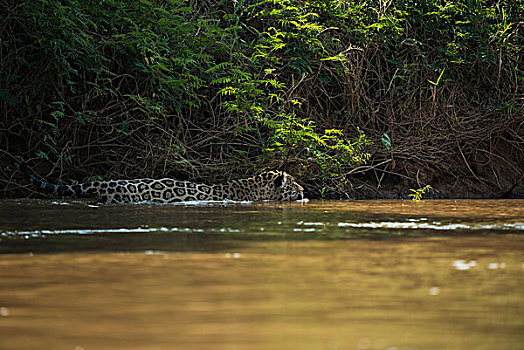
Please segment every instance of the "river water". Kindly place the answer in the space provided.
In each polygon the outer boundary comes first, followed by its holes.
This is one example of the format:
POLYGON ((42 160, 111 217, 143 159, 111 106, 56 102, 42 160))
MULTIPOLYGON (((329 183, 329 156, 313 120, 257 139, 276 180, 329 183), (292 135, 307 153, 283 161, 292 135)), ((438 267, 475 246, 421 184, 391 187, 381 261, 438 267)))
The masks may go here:
POLYGON ((359 350, 524 349, 524 200, 424 200, 418 203, 411 201, 312 201, 308 203, 205 203, 186 205, 115 205, 97 206, 84 201, 4 200, 0 204, 0 350, 34 349, 64 350, 177 349, 355 349, 359 350))

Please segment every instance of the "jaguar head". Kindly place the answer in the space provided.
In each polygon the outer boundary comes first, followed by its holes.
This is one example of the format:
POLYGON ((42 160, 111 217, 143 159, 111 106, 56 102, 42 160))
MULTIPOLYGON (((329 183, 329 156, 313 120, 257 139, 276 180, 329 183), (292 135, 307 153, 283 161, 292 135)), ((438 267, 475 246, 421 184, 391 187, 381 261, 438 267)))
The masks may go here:
POLYGON ((292 200, 303 199, 303 187, 296 182, 294 178, 290 175, 283 171, 275 171, 275 176, 273 180, 274 190, 274 195, 276 200, 281 200, 283 201, 288 200, 292 200))

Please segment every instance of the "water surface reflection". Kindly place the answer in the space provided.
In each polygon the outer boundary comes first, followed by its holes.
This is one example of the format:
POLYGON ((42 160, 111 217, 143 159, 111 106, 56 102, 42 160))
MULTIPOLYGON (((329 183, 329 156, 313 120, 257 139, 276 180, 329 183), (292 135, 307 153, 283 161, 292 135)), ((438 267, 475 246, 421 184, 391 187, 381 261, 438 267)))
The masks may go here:
POLYGON ((193 207, 127 206, 89 207, 86 203, 39 201, 5 201, 0 220, 0 348, 8 350, 29 349, 342 349, 517 349, 524 347, 524 268, 523 201, 424 201, 419 205, 405 201, 341 202, 313 202, 305 206, 293 204, 266 204, 193 207))

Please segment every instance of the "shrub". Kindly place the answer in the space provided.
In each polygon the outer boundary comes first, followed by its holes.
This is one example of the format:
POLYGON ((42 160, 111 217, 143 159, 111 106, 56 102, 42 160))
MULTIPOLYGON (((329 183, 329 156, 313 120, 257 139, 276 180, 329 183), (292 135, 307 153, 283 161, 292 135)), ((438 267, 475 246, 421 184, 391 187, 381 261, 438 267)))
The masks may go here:
POLYGON ((511 1, 464 0, 453 2, 434 0, 349 0, 305 1, 288 0, 200 2, 148 0, 30 1, 1 0, 0 5, 1 44, 0 93, 3 182, 10 185, 9 156, 22 156, 27 160, 41 159, 37 164, 52 180, 166 175, 209 181, 242 175, 264 168, 283 167, 303 178, 316 179, 307 186, 317 194, 328 188, 351 197, 356 182, 373 191, 376 195, 384 179, 394 183, 401 179, 410 187, 442 181, 452 177, 476 182, 493 191, 504 191, 523 175, 519 166, 524 158, 519 130, 524 112, 522 90, 524 75, 520 65, 523 43, 520 16, 524 5, 511 1), (372 170, 373 177, 353 177, 372 170))

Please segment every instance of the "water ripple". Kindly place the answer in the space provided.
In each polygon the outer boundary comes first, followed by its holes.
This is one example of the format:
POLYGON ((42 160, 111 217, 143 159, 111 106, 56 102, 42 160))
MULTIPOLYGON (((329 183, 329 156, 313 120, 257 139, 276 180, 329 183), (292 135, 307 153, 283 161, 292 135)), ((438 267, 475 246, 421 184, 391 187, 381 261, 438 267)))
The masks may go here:
MULTIPOLYGON (((482 230, 487 231, 524 231, 524 223, 520 222, 512 223, 498 223, 486 224, 464 223, 443 223, 436 221, 428 222, 427 219, 421 220, 409 219, 411 220, 405 221, 337 222, 339 223, 307 222, 299 221, 294 228, 288 228, 282 227, 282 223, 278 222, 276 227, 263 227, 257 226, 256 232, 276 232, 285 233, 290 231, 309 233, 335 230, 350 229, 380 229, 403 230, 437 230, 446 231, 467 230, 478 231, 482 230)), ((227 233, 248 233, 254 230, 225 226, 226 227, 203 228, 177 227, 155 227, 142 226, 133 228, 87 228, 65 229, 10 230, 0 231, 0 237, 22 237, 27 239, 32 238, 44 237, 50 235, 84 235, 107 234, 136 234, 159 233, 198 233, 209 232, 222 234, 227 233)))
POLYGON ((524 223, 487 224, 467 224, 463 223, 457 224, 444 224, 434 221, 432 223, 413 221, 406 222, 386 221, 381 222, 368 222, 364 223, 352 222, 339 222, 338 227, 364 228, 377 229, 420 229, 443 230, 447 231, 456 230, 524 230, 524 223))
POLYGON ((134 228, 116 228, 102 229, 98 228, 92 229, 64 229, 50 230, 46 229, 40 230, 14 231, 1 231, 0 236, 6 237, 11 236, 38 237, 49 235, 81 235, 104 234, 116 234, 120 233, 124 234, 143 233, 160 233, 181 232, 185 233, 204 232, 204 229, 196 228, 180 228, 176 227, 172 228, 162 227, 153 228, 145 227, 138 227, 134 228))

